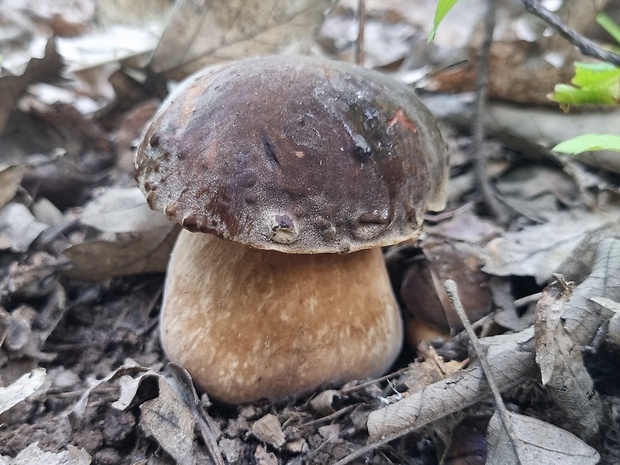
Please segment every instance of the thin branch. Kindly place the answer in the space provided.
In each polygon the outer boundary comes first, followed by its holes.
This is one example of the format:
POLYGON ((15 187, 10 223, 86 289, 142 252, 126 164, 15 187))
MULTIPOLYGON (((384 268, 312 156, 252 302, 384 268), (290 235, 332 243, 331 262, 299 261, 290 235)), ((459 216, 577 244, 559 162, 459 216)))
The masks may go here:
POLYGON ((611 51, 606 50, 591 40, 581 35, 567 26, 559 17, 542 6, 538 0, 522 0, 525 10, 541 19, 571 43, 576 46, 583 55, 592 57, 602 61, 615 64, 620 66, 620 55, 611 51))
POLYGON ((446 280, 444 286, 452 306, 461 321, 479 360, 480 365, 486 378, 488 386, 492 393, 494 398, 497 410, 511 441, 516 455, 521 464, 519 449, 520 441, 509 414, 501 396, 500 391, 493 375, 491 367, 470 322, 469 321, 459 297, 456 283, 452 280, 446 280))
POLYGON ((484 18, 484 34, 479 57, 476 81, 476 101, 472 117, 471 129, 473 140, 473 147, 476 179, 489 213, 495 216, 501 223, 506 220, 505 212, 494 193, 486 171, 487 155, 483 148, 483 144, 485 137, 485 130, 483 122, 488 97, 489 75, 489 60, 495 22, 495 0, 487 0, 484 18))
POLYGON ((358 18, 358 35, 355 46, 355 62, 357 65, 364 66, 364 39, 366 15, 365 0, 358 0, 357 14, 358 18))

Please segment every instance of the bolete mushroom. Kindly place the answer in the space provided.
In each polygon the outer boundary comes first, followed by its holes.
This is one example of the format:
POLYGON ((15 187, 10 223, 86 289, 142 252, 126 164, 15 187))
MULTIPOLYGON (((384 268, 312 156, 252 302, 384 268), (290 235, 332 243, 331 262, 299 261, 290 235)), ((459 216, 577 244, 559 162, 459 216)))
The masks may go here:
POLYGON ((418 237, 426 209, 443 209, 447 168, 445 146, 433 117, 407 87, 379 73, 342 63, 310 58, 277 56, 249 59, 211 67, 187 79, 166 100, 150 124, 136 154, 136 178, 152 209, 160 210, 185 228, 177 239, 168 268, 161 321, 161 340, 169 359, 187 368, 197 385, 215 399, 228 403, 241 403, 263 398, 276 399, 357 378, 381 375, 395 361, 402 344, 402 321, 384 265, 381 247, 418 237))

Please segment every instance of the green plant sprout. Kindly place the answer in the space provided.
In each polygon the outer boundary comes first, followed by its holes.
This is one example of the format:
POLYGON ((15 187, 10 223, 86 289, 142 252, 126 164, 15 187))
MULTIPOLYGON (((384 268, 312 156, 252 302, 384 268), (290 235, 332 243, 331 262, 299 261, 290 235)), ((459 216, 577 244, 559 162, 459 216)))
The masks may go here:
POLYGON ((433 41, 438 27, 447 14, 457 2, 459 0, 439 0, 436 9, 434 17, 433 25, 430 31, 429 31, 427 39, 429 43, 433 41))
MULTIPOLYGON (((607 105, 617 105, 620 101, 620 67, 607 63, 589 63, 575 62, 575 75, 571 82, 573 85, 559 84, 555 86, 554 93, 549 96, 551 100, 558 102, 564 111, 568 111, 570 105, 584 105, 588 104, 607 105)), ((574 155, 584 152, 601 150, 620 151, 620 136, 601 134, 586 134, 561 142, 550 150, 557 152, 574 155)), ((595 20, 620 44, 620 26, 607 16, 600 13, 595 20)))
POLYGON ((566 84, 559 84, 555 86, 554 93, 548 97, 552 100, 559 103, 561 108, 568 110, 571 105, 583 105, 587 104, 606 105, 616 105, 620 96, 620 68, 608 63, 591 63, 575 62, 575 76, 571 81, 572 85, 566 84))

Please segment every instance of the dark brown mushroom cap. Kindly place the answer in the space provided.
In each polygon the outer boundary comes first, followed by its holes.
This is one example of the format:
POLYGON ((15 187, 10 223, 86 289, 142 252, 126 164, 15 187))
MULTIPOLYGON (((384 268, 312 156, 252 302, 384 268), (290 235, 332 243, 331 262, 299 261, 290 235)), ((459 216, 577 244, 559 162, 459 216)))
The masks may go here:
POLYGON ((209 68, 189 78, 172 93, 157 113, 137 151, 136 178, 150 205, 191 231, 209 233, 254 247, 292 253, 341 253, 397 243, 418 236, 425 210, 443 208, 447 167, 445 146, 434 119, 409 88, 379 73, 343 63, 301 57, 276 56, 244 60, 209 68))

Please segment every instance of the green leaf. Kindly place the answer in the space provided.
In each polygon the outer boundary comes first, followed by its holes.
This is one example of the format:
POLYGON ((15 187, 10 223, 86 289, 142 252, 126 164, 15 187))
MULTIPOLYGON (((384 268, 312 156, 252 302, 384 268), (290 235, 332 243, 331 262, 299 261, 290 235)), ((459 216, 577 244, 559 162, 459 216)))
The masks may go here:
POLYGON ((566 106, 571 105, 597 104, 610 105, 617 104, 620 97, 620 68, 608 63, 583 63, 577 62, 575 65, 575 75, 571 82, 574 86, 563 84, 556 85, 550 99, 566 106))
POLYGON ((586 134, 562 142, 552 148, 552 151, 569 154, 577 154, 588 151, 605 150, 617 151, 620 152, 620 136, 597 134, 586 134))
POLYGON ((601 13, 596 16, 596 20, 599 25, 608 33, 620 44, 620 26, 612 19, 608 15, 601 13))
POLYGON ((447 14, 452 8, 458 0, 439 0, 437 6, 435 13, 433 25, 428 35, 427 39, 429 43, 433 41, 438 27, 441 22, 447 14))
POLYGON ((609 105, 615 105, 617 100, 606 92, 602 92, 598 89, 582 89, 572 86, 564 84, 559 84, 554 87, 554 92, 550 97, 552 100, 565 105, 584 105, 588 104, 609 105))
MULTIPOLYGON (((575 62, 575 75, 571 82, 577 86, 585 88, 599 88, 603 89, 608 88, 618 87, 620 82, 620 68, 608 63, 587 63, 575 62)), ((619 96, 615 95, 616 99, 619 96)))

